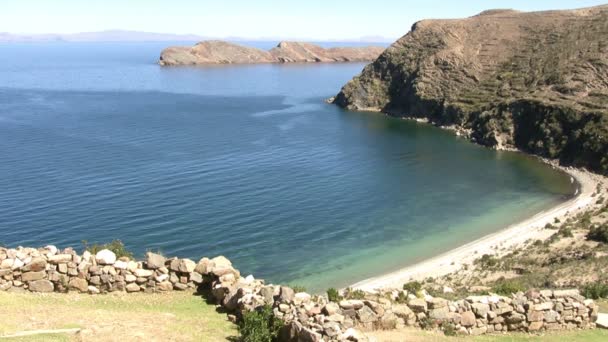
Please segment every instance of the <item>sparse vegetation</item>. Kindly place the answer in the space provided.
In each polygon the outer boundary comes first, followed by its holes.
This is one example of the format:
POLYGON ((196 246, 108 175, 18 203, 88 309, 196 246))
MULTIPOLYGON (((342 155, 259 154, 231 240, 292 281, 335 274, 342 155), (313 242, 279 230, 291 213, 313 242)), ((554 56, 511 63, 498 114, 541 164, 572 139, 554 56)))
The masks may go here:
POLYGON ((124 244, 121 240, 114 240, 108 243, 102 244, 95 244, 89 245, 88 241, 84 240, 82 242, 84 250, 88 250, 90 253, 95 254, 100 251, 104 249, 108 249, 116 254, 117 258, 126 257, 130 259, 134 258, 133 257, 133 253, 131 251, 127 250, 124 244))
POLYGON ((366 294, 364 291, 360 290, 357 289, 357 290, 351 288, 347 288, 345 291, 344 298, 349 299, 356 299, 360 300, 364 299, 366 294))
POLYGON ((420 282, 416 281, 411 281, 413 282, 409 282, 403 285, 403 290, 409 291, 407 292, 409 293, 415 294, 418 292, 422 289, 422 285, 420 282))
POLYGON ((492 289, 494 293, 507 296, 521 291, 525 291, 526 287, 522 283, 515 279, 511 279, 507 280, 503 279, 496 282, 492 289))
POLYGON ((584 286, 581 292, 585 297, 595 299, 608 298, 608 283, 604 282, 594 282, 596 283, 591 283, 584 286))
POLYGON ((334 288, 329 288, 327 291, 327 296, 329 300, 330 301, 334 302, 338 302, 342 300, 342 296, 340 295, 339 291, 334 288))
POLYGON ((600 226, 595 226, 591 228, 587 236, 588 239, 591 240, 604 243, 608 243, 608 224, 604 224, 600 226))
POLYGON ((283 325, 283 322, 279 319, 275 317, 270 306, 264 306, 255 311, 246 313, 239 325, 238 331, 241 335, 241 342, 273 342, 277 341, 279 331, 283 325))
POLYGON ((295 293, 304 292, 308 291, 307 290, 306 287, 299 285, 292 285, 288 286, 291 287, 295 293))

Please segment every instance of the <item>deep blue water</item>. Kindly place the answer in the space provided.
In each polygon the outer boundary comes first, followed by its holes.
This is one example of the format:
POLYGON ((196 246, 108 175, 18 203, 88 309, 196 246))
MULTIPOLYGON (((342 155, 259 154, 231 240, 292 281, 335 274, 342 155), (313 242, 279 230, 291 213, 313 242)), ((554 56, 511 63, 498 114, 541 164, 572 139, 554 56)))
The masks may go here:
POLYGON ((270 281, 303 284, 314 290, 343 286, 423 259, 494 231, 562 201, 572 191, 569 179, 528 157, 514 153, 492 151, 458 139, 450 133, 429 126, 369 113, 350 113, 323 102, 363 68, 363 64, 225 66, 198 68, 162 68, 155 64, 162 47, 173 44, 48 43, 0 45, 0 242, 8 245, 81 247, 81 241, 98 242, 120 239, 140 256, 149 248, 184 257, 227 255, 244 274, 252 273, 270 281))

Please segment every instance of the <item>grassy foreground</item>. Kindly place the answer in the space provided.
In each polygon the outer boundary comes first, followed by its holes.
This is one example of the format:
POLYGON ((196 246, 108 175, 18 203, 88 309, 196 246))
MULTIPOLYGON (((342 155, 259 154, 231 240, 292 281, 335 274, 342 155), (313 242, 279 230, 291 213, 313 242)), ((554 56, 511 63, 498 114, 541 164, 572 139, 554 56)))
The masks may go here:
POLYGON ((10 335, 18 332, 36 330, 78 328, 83 329, 77 334, 40 335, 6 339, 0 341, 225 341, 237 335, 236 326, 228 321, 225 314, 217 313, 214 305, 207 304, 204 299, 191 293, 149 294, 116 294, 95 296, 74 294, 39 294, 25 293, 21 294, 0 292, 0 336, 10 335))
MULTIPOLYGON (((234 341, 238 333, 235 325, 227 321, 225 314, 216 312, 215 307, 206 303, 204 299, 191 293, 177 292, 162 294, 121 294, 99 295, 10 293, 0 292, 0 341, 195 341, 234 341), (3 339, 2 336, 24 331, 81 328, 78 334, 52 334, 3 339)), ((535 336, 523 334, 471 337, 447 337, 439 332, 424 331, 416 329, 405 329, 398 331, 380 331, 367 334, 381 342, 420 341, 452 342, 465 341, 490 342, 503 342, 536 341, 541 342, 558 341, 608 341, 608 330, 596 330, 561 332, 535 336)), ((608 308, 604 301, 601 308, 608 308)))

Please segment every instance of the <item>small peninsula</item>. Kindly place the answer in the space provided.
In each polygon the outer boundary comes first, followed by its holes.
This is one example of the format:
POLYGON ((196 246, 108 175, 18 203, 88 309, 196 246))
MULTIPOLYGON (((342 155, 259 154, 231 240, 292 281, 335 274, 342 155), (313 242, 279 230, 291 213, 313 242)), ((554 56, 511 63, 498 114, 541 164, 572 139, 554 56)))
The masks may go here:
POLYGON ((588 168, 605 175, 608 171, 608 5, 574 10, 534 12, 527 13, 510 10, 490 10, 465 19, 441 20, 423 20, 414 24, 410 32, 391 45, 380 57, 344 86, 333 102, 340 106, 352 110, 379 111, 395 116, 427 120, 440 126, 449 127, 481 144, 499 149, 515 149, 552 159, 558 159, 562 164, 588 168))
POLYGON ((250 64, 273 63, 319 63, 342 62, 358 62, 373 61, 384 51, 383 47, 376 46, 358 47, 346 47, 324 48, 314 44, 302 42, 281 42, 269 51, 218 40, 201 41, 192 47, 177 46, 164 49, 161 53, 159 64, 163 66, 225 64, 250 64))

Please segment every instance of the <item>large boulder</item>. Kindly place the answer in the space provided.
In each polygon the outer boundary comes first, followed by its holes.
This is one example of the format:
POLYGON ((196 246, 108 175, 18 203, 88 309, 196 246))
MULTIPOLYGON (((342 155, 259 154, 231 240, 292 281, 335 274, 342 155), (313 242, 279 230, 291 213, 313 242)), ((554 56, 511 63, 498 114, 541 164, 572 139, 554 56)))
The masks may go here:
POLYGON ((77 290, 84 293, 88 291, 88 284, 86 280, 81 278, 73 278, 69 281, 68 288, 71 289, 77 290))
POLYGON ((95 257, 98 264, 103 265, 112 265, 116 262, 117 258, 115 253, 107 249, 103 249, 97 253, 95 257))
POLYGON ((54 291, 54 287, 53 283, 48 280, 37 280, 35 281, 29 282, 28 287, 29 285, 29 290, 33 292, 41 292, 45 293, 52 292, 54 291))
POLYGON ((37 272, 44 271, 46 267, 47 263, 46 259, 42 257, 38 257, 34 258, 27 264, 23 267, 22 268, 22 272, 37 272))
POLYGON ((150 252, 146 252, 146 267, 149 269, 157 269, 165 266, 165 264, 166 258, 159 254, 154 253, 150 252))
POLYGON ((184 273, 190 273, 194 271, 197 265, 195 262, 189 259, 181 259, 178 265, 178 269, 177 271, 184 273))

